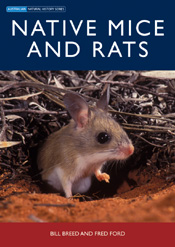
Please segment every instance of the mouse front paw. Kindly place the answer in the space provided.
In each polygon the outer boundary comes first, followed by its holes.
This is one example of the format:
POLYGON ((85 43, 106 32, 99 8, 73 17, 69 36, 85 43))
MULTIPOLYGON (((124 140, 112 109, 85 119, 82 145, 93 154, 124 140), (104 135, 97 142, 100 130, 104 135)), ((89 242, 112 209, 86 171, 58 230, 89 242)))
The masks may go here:
POLYGON ((106 173, 102 173, 99 171, 98 170, 95 174, 96 178, 100 181, 104 181, 103 180, 107 183, 109 183, 110 176, 106 173))

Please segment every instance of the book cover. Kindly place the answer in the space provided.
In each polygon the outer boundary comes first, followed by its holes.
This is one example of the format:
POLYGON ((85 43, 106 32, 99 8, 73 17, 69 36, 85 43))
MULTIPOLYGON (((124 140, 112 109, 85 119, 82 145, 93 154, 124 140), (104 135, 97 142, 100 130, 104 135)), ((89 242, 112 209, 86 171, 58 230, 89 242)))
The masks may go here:
POLYGON ((148 1, 142 4, 139 0, 131 1, 68 1, 45 0, 15 1, 8 0, 0 3, 0 152, 0 230, 1 242, 7 246, 17 242, 19 246, 36 244, 51 245, 71 245, 98 244, 102 245, 113 244, 125 246, 131 244, 147 246, 154 242, 162 246, 173 241, 175 214, 175 146, 174 141, 175 127, 174 123, 175 103, 175 74, 174 59, 175 55, 174 10, 171 2, 148 1))

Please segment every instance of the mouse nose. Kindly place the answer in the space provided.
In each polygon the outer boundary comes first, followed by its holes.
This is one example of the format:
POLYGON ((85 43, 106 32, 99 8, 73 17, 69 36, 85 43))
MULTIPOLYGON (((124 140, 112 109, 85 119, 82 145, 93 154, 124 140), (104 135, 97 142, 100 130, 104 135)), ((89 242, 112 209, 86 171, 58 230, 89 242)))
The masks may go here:
POLYGON ((128 154, 131 155, 133 154, 134 150, 134 146, 131 144, 128 149, 128 154))
POLYGON ((122 150, 121 151, 127 156, 129 156, 133 154, 134 150, 134 146, 131 144, 127 145, 129 146, 122 147, 122 150))

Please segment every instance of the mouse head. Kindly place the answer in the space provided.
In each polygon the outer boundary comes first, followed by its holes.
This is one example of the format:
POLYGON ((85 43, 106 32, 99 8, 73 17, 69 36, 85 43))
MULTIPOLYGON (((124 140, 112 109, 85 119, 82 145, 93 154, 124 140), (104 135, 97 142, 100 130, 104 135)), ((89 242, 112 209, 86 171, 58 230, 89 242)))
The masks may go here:
POLYGON ((90 156, 94 153, 101 153, 101 156, 105 156, 105 160, 118 159, 125 159, 132 154, 134 149, 130 140, 126 133, 120 125, 113 119, 107 114, 107 111, 109 99, 109 86, 105 92, 96 104, 96 108, 89 108, 87 103, 80 95, 73 93, 67 93, 64 97, 64 103, 67 109, 74 121, 75 130, 73 134, 76 138, 75 139, 75 144, 79 150, 83 153, 87 153, 87 151, 90 156))

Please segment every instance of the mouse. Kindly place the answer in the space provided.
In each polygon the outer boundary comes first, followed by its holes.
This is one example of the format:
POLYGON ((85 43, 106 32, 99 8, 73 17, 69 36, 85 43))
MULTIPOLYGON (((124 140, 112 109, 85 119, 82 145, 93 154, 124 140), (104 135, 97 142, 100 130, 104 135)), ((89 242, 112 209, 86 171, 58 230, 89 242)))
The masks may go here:
POLYGON ((46 182, 61 193, 64 193, 67 198, 71 198, 75 194, 81 194, 86 192, 90 189, 94 175, 97 180, 101 181, 110 182, 110 175, 102 171, 102 167, 107 161, 116 160, 124 160, 134 153, 134 147, 130 139, 127 134, 118 122, 114 120, 108 112, 109 94, 109 86, 107 89, 97 102, 95 106, 90 106, 84 98, 80 94, 72 92, 67 92, 63 97, 63 101, 66 108, 72 119, 70 121, 67 125, 49 135, 40 148, 37 157, 37 164, 41 174, 42 180, 46 182))

